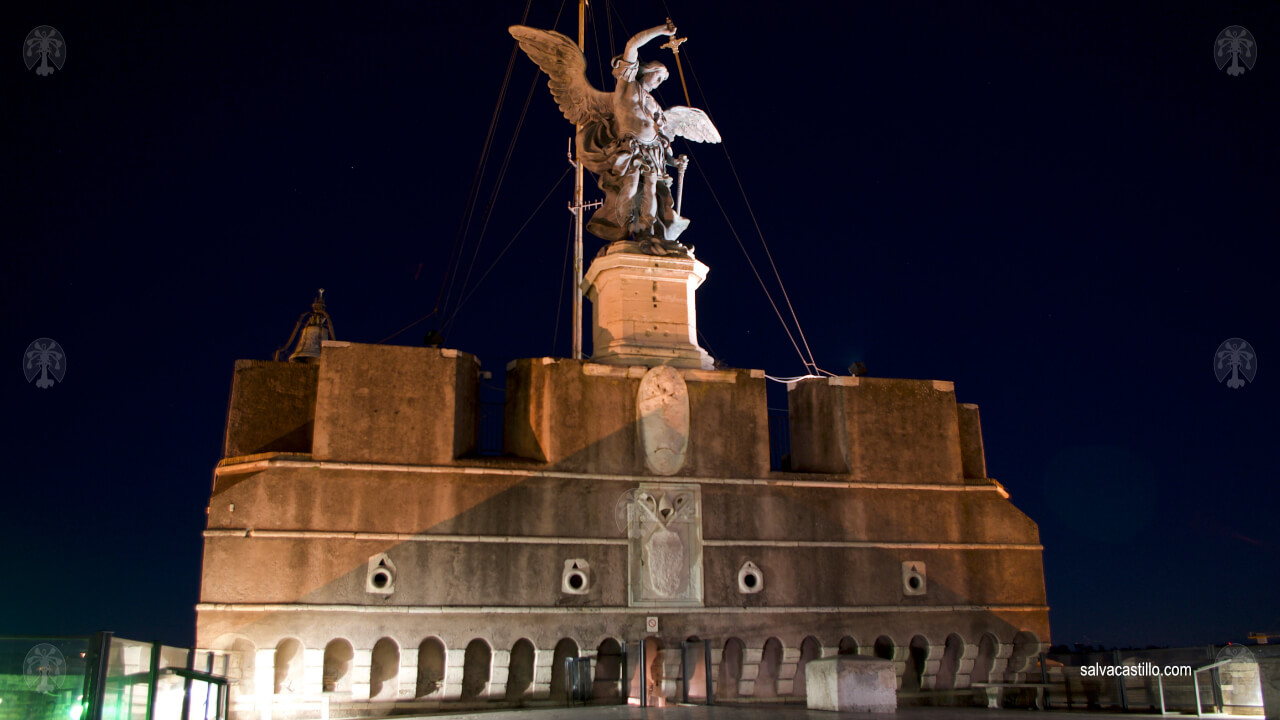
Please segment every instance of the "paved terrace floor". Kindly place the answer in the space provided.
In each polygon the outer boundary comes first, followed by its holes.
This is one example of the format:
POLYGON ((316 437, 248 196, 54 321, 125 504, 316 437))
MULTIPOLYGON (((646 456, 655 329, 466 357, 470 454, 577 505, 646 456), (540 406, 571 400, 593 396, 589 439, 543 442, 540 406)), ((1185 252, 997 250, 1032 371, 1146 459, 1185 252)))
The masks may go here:
MULTIPOLYGON (((1112 714, 1108 713, 1058 710, 1045 711, 1008 709, 913 707, 900 708, 895 714, 865 713, 843 713, 809 710, 799 705, 779 705, 765 706, 728 705, 704 706, 669 706, 665 708, 640 708, 636 706, 620 706, 570 707, 476 712, 459 714, 417 716, 434 720, 556 720, 563 718, 570 720, 1045 720, 1046 712, 1060 716, 1068 713, 1092 720, 1131 720, 1141 713, 1112 714)), ((1228 717, 1206 715, 1204 717, 1228 717)))

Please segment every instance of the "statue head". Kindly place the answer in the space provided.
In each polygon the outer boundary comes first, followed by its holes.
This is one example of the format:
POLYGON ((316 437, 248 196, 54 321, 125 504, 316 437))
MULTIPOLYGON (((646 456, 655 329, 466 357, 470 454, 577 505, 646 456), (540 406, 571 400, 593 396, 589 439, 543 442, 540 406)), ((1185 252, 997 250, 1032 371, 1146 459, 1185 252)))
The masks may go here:
POLYGON ((638 78, 643 86, 646 90, 651 90, 655 88, 669 77, 668 69, 662 63, 655 61, 651 61, 642 64, 637 73, 638 78))

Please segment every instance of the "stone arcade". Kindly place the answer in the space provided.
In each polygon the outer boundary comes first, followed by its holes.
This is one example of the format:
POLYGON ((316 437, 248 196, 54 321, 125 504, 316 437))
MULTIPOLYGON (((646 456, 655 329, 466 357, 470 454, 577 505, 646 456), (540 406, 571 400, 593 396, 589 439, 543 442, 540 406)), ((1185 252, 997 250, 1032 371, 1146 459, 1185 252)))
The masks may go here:
MULTIPOLYGON (((224 447, 208 512, 197 642, 203 648, 233 651, 233 717, 318 717, 325 706, 335 717, 439 706, 562 701, 565 657, 591 657, 595 698, 618 702, 639 696, 638 644, 645 641, 650 698, 681 699, 681 640, 710 640, 715 697, 745 701, 803 697, 806 662, 824 656, 855 654, 891 659, 903 690, 963 688, 977 681, 1019 680, 1050 636, 1038 529, 987 475, 977 406, 957 403, 952 382, 855 377, 812 378, 789 387, 790 471, 771 470, 764 371, 703 369, 689 330, 653 334, 666 318, 694 321, 692 291, 706 270, 687 264, 686 292, 662 293, 655 278, 645 303, 618 297, 629 310, 595 308, 597 344, 612 316, 628 350, 611 363, 550 358, 515 360, 507 368, 501 458, 478 455, 478 358, 457 350, 324 341, 314 362, 236 361, 224 447), (659 632, 646 633, 646 617, 657 617, 659 632), (658 339, 645 355, 645 335, 658 339)), ((670 279, 671 259, 627 253, 624 272, 670 279)), ((694 698, 706 694, 701 644, 688 653, 694 698)))

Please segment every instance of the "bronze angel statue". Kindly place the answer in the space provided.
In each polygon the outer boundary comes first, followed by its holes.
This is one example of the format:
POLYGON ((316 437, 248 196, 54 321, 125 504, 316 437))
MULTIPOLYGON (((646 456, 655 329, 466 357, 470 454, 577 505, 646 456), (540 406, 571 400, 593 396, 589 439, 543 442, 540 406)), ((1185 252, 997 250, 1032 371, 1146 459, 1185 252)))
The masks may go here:
POLYGON ((687 162, 686 157, 674 158, 670 143, 677 135, 699 142, 721 142, 721 136, 702 110, 680 106, 662 110, 650 92, 668 77, 668 71, 660 62, 639 63, 638 48, 657 37, 674 35, 677 29, 669 23, 643 31, 628 40, 624 53, 613 61, 614 90, 611 94, 595 89, 587 79, 585 57, 573 41, 560 33, 513 25, 509 31, 532 60, 549 76, 550 90, 566 118, 579 126, 576 138, 579 158, 596 176, 606 199, 587 225, 588 232, 613 243, 634 238, 643 252, 656 255, 687 254, 687 249, 677 241, 690 222, 676 212, 671 190, 672 179, 666 168, 687 162))

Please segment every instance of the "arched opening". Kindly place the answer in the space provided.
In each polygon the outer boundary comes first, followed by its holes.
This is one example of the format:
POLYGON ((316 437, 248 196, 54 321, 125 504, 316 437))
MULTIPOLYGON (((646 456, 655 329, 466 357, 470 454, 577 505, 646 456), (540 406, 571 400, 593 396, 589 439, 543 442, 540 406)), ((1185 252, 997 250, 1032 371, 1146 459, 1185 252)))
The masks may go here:
POLYGON ((624 651, 625 655, 624 671, 625 675, 623 685, 625 689, 624 695, 628 698, 623 702, 629 703, 631 699, 639 697, 638 670, 640 641, 626 644, 624 651))
MULTIPOLYGON (((661 676, 662 672, 661 643, 656 637, 648 636, 642 641, 645 670, 645 680, 648 703, 650 707, 661 706, 661 676)), ((627 668, 629 697, 639 699, 641 690, 641 676, 639 670, 641 663, 640 642, 627 647, 627 668)))
POLYGON ((667 699, 663 692, 663 681, 665 677, 661 642, 655 637, 650 637, 645 640, 647 671, 648 695, 649 705, 653 707, 665 707, 667 699))
POLYGON ((212 644, 211 650, 227 652, 227 677, 233 682, 229 685, 236 697, 248 697, 253 696, 256 670, 256 646, 245 637, 222 636, 212 644))
POLYGON ((683 661, 689 677, 689 686, 686 693, 690 699, 704 700, 707 696, 707 690, 706 686, 707 678, 706 655, 703 641, 698 636, 691 636, 686 639, 684 650, 683 661))
POLYGON ((838 641, 837 652, 838 655, 858 655, 858 645, 856 639, 851 636, 844 636, 838 641))
POLYGON ((1040 643, 1036 635, 1027 631, 1020 631, 1014 636, 1012 652, 1006 673, 1007 680, 1011 682, 1019 682, 1024 680, 1033 660, 1039 653, 1040 643))
POLYGON ((511 652, 506 693, 506 700, 513 701, 521 699, 528 693, 532 685, 534 674, 535 649, 531 641, 522 638, 513 645, 511 652))
POLYGON ((467 646, 464 652, 464 668, 461 695, 462 699, 473 699, 481 697, 485 692, 490 680, 492 651, 488 643, 481 639, 473 639, 467 646))
POLYGON ((959 635, 953 633, 946 638, 944 652, 940 661, 934 688, 941 690, 948 690, 960 687, 957 683, 958 672, 965 648, 965 643, 959 635))
POLYGON ((352 664, 354 657, 354 651, 351 643, 344 639, 335 639, 327 644, 324 651, 323 661, 322 692, 350 692, 352 681, 352 664))
POLYGON ((807 697, 807 684, 806 667, 810 661, 821 657, 821 644, 814 636, 808 636, 801 642, 801 650, 793 686, 793 695, 797 697, 807 697))
POLYGON ((922 689, 929 652, 929 641, 924 636, 916 635, 910 640, 906 665, 900 688, 905 692, 915 692, 922 689))
POLYGON ((400 653, 398 645, 394 640, 385 637, 378 640, 374 645, 371 656, 370 679, 370 699, 394 699, 398 691, 398 680, 400 664, 400 653))
POLYGON ((593 691, 594 698, 619 699, 621 695, 620 683, 623 663, 623 655, 622 648, 618 641, 611 638, 607 638, 598 645, 594 672, 593 691))
POLYGON ((280 641, 276 647, 274 658, 274 694, 299 694, 303 692, 303 668, 304 657, 303 646, 298 639, 288 638, 280 641))
POLYGON ((992 673, 998 653, 998 641, 992 633, 985 633, 980 640, 977 655, 971 675, 971 683, 985 683, 991 681, 992 673))
POLYGON ((874 642, 873 651, 875 657, 887 660, 894 660, 896 653, 896 645, 892 638, 881 634, 874 642))
POLYGON ((578 647, 575 641, 563 637, 556 645, 553 652, 553 659, 551 671, 551 699, 568 702, 570 698, 569 676, 567 672, 566 663, 567 659, 578 657, 578 647))
POLYGON ((445 668, 445 648, 441 640, 431 636, 421 642, 418 649, 418 655, 417 674, 415 686, 415 697, 421 698, 426 697, 438 692, 442 686, 445 668))
POLYGON ((724 698, 739 697, 739 683, 742 677, 743 659, 746 644, 740 639, 732 636, 726 641, 723 651, 720 667, 720 680, 717 690, 717 695, 724 698))
POLYGON ((777 685, 778 673, 783 654, 783 648, 781 643, 777 638, 769 637, 763 647, 762 656, 756 681, 754 695, 756 697, 769 698, 777 696, 777 685))

